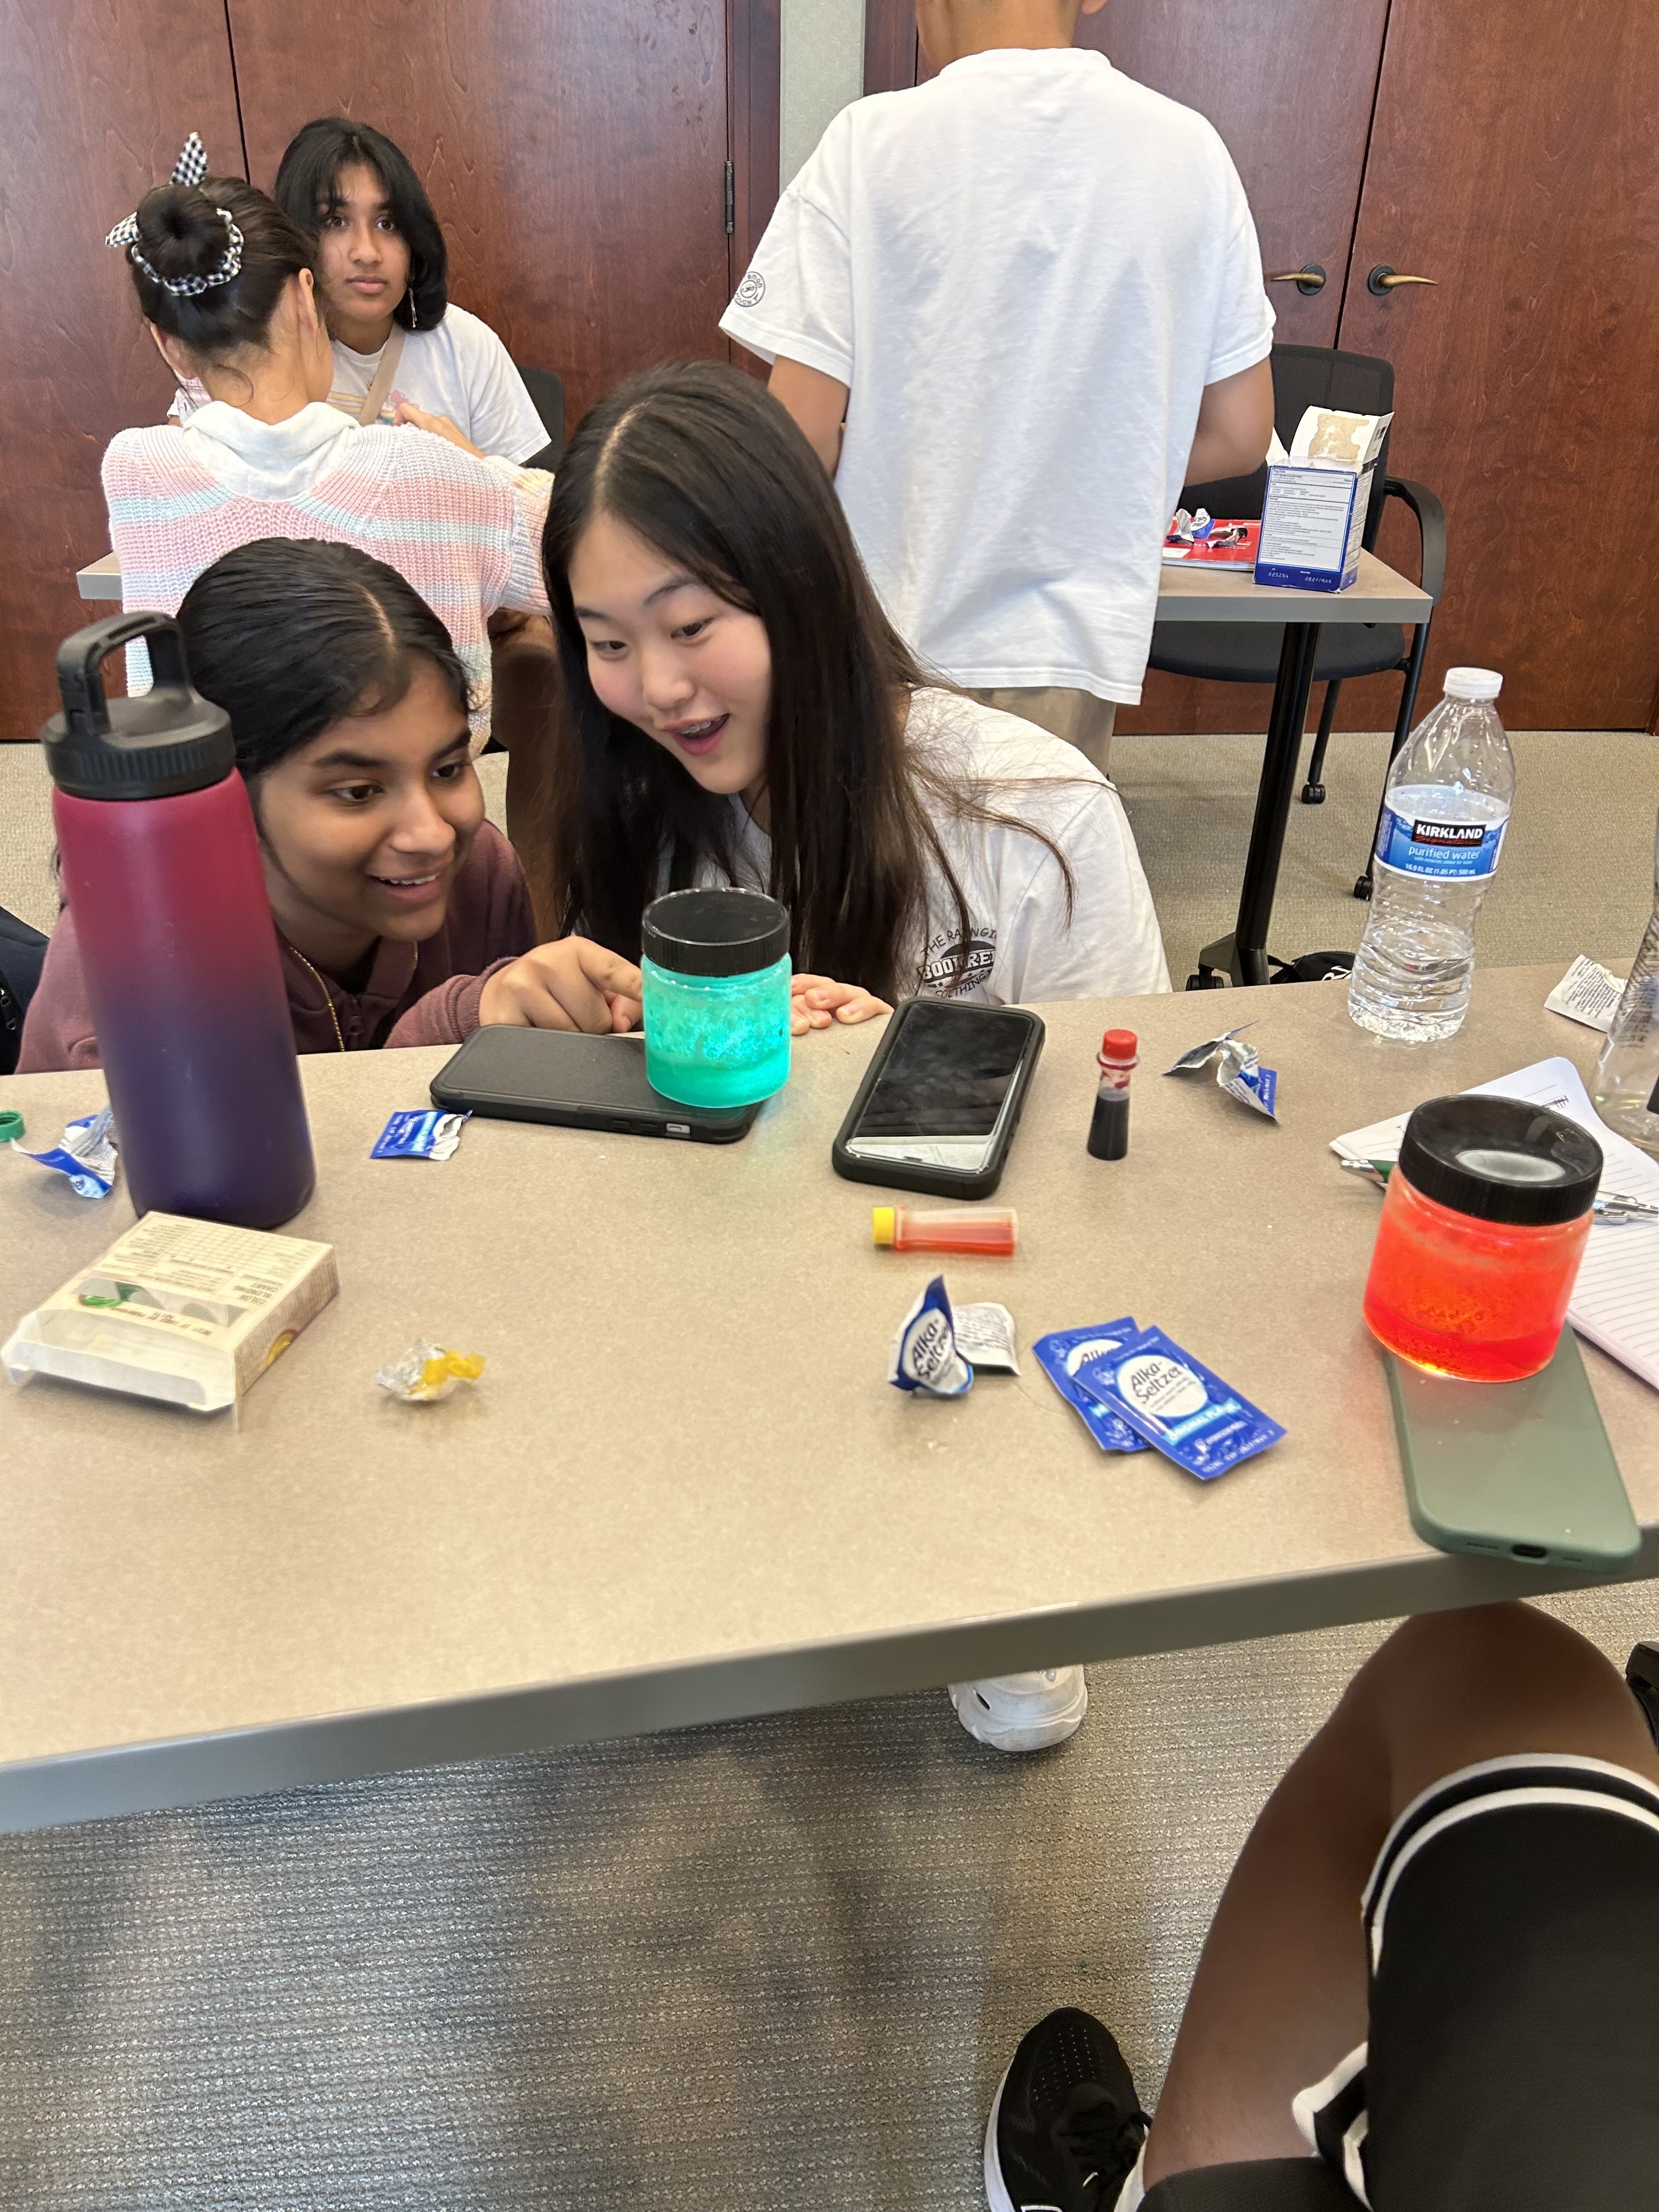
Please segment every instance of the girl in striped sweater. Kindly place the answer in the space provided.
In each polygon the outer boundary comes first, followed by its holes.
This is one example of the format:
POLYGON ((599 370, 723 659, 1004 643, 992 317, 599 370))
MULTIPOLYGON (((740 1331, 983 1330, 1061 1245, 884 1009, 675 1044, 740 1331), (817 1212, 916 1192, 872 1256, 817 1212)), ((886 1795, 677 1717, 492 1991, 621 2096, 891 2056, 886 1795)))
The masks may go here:
POLYGON ((175 612, 193 579, 223 553, 254 539, 277 537, 344 540, 400 571, 447 626, 472 686, 474 742, 481 743, 489 726, 490 654, 486 621, 498 608, 546 612, 538 547, 552 478, 482 454, 441 418, 365 428, 328 404, 334 358, 315 290, 313 242, 259 191, 237 179, 205 179, 156 188, 110 239, 127 250, 137 298, 155 343, 176 376, 198 378, 210 397, 181 430, 159 425, 122 431, 109 445, 102 471, 113 549, 121 561, 124 606, 175 612))

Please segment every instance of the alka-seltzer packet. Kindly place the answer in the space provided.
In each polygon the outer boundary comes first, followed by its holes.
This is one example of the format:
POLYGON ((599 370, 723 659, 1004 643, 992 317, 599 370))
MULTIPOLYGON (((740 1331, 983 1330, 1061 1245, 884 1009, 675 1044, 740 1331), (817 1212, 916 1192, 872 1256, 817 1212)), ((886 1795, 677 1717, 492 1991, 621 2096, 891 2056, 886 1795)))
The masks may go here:
POLYGON ((118 1164, 112 1108, 108 1107, 66 1124, 60 1146, 40 1152, 27 1151, 21 1140, 14 1140, 13 1149, 47 1168, 65 1175, 76 1194, 91 1200, 107 1196, 114 1184, 118 1164))
POLYGON ((1235 1029, 1188 1049, 1164 1072, 1168 1076, 1199 1073, 1215 1059, 1217 1084, 1227 1094, 1275 1121, 1277 1071, 1261 1065, 1255 1046, 1241 1042, 1242 1029, 1235 1029))
POLYGON ((1038 1340, 1032 1350, 1061 1396, 1077 1411, 1095 1442, 1106 1451, 1129 1453, 1145 1450, 1146 1442, 1125 1420, 1090 1394, 1078 1379, 1079 1370, 1087 1360, 1109 1355, 1139 1333, 1133 1316, 1125 1316, 1105 1324, 1051 1333, 1038 1340))
POLYGON ((1084 1361, 1078 1370, 1078 1381, 1160 1452, 1202 1480, 1211 1480, 1279 1440, 1286 1431, 1157 1328, 1146 1328, 1109 1352, 1084 1361))
POLYGON ((371 1152, 371 1158, 415 1158, 448 1159, 458 1147, 461 1131, 471 1114, 407 1109, 393 1114, 371 1152))
POLYGON ((901 1390, 950 1397, 963 1395, 973 1386, 974 1370, 958 1349, 952 1311, 942 1274, 932 1279, 908 1312, 892 1344, 887 1380, 901 1390))

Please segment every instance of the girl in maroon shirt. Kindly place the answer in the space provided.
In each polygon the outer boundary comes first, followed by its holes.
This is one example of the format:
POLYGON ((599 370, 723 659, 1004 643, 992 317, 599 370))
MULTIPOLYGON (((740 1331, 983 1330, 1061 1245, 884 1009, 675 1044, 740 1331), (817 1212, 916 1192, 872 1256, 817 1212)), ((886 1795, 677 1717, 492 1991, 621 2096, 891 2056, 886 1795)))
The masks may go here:
MULTIPOLYGON (((307 1052, 459 1042, 483 1022, 603 1032, 637 1024, 640 978, 635 966, 580 937, 538 946, 526 881, 510 845, 484 817, 484 799, 469 754, 467 678, 443 624, 399 574, 347 544, 286 539, 254 541, 226 555, 197 579, 178 614, 193 684, 229 714, 240 769, 252 801, 298 1049, 307 1052)), ((71 909, 62 910, 26 1020, 18 1073, 98 1065, 99 1058, 71 909)))

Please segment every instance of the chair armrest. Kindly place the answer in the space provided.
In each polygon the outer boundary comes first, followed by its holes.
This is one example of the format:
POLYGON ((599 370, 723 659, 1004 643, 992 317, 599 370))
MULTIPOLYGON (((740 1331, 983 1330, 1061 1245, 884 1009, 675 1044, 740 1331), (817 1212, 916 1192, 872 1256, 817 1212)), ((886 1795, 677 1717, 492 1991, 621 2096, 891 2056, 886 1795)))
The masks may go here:
POLYGON ((1446 552, 1446 520, 1443 507, 1437 496, 1419 482, 1389 477, 1385 481, 1384 497, 1397 497, 1410 507, 1419 524, 1421 548, 1421 586, 1437 605, 1443 589, 1446 552))

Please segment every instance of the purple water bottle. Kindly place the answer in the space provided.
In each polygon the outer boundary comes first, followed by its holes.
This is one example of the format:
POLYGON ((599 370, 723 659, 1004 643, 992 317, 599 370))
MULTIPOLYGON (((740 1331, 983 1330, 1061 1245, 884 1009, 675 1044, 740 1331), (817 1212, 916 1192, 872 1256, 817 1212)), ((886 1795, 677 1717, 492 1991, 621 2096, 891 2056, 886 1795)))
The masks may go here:
POLYGON ((136 1213, 156 1210, 266 1230, 292 1218, 312 1194, 314 1165, 287 998, 250 802, 236 766, 228 717, 191 687, 178 624, 161 613, 132 613, 108 618, 72 634, 58 649, 58 676, 64 709, 43 728, 64 882, 76 929, 121 1155, 136 1213), (100 667, 109 652, 140 636, 148 642, 155 688, 140 697, 106 700, 100 667))

